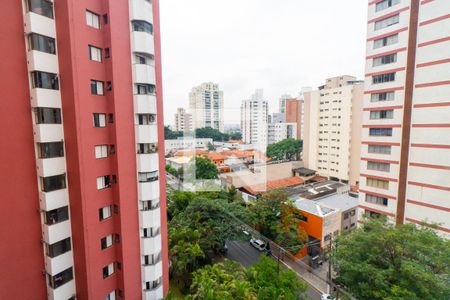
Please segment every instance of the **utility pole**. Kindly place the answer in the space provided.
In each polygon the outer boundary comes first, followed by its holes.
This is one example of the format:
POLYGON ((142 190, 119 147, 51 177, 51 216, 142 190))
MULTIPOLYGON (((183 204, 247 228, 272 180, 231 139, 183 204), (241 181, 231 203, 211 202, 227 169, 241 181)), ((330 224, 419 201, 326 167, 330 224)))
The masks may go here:
POLYGON ((332 248, 333 236, 331 232, 330 234, 330 245, 328 255, 328 274, 329 288, 329 292, 331 295, 332 287, 332 283, 331 266, 331 254, 332 248))

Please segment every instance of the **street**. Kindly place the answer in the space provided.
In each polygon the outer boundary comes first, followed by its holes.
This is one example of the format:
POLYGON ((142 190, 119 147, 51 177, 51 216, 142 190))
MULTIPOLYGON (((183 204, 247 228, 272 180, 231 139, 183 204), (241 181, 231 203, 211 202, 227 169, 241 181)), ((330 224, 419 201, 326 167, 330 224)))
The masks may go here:
MULTIPOLYGON (((234 260, 240 262, 243 266, 247 267, 252 264, 258 261, 259 255, 265 255, 264 252, 260 252, 249 244, 249 242, 239 241, 227 241, 228 251, 225 256, 229 259, 234 260)), ((321 293, 314 288, 309 285, 306 293, 309 299, 316 300, 320 300, 321 293)))

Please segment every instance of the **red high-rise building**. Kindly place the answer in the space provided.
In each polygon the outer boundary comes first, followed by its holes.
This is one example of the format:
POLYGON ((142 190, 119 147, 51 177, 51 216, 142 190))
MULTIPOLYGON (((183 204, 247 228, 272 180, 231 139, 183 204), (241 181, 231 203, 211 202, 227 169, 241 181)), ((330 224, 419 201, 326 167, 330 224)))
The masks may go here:
POLYGON ((22 0, 5 4, 0 12, 4 26, 0 29, 1 85, 0 134, 3 139, 0 149, 2 202, 0 230, 0 299, 161 299, 168 290, 168 263, 165 192, 161 60, 158 0, 57 0, 22 0))

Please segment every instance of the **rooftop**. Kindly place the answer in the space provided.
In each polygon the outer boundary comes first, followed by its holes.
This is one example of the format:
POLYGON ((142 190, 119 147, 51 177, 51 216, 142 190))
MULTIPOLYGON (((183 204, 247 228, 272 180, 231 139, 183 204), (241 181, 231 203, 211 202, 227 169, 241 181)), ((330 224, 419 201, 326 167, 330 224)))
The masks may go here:
POLYGON ((299 177, 291 177, 289 178, 277 180, 269 181, 265 183, 244 186, 243 189, 247 191, 253 195, 257 195, 272 190, 284 188, 301 185, 304 184, 304 180, 299 177))

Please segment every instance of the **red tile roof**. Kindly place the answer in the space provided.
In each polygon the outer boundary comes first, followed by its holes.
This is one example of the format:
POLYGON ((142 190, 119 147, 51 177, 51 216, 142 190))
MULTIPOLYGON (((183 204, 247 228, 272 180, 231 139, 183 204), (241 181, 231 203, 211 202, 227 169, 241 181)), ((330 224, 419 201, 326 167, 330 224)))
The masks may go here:
POLYGON ((256 195, 261 194, 268 191, 283 188, 300 185, 304 184, 304 180, 299 177, 295 176, 296 177, 292 177, 284 179, 269 181, 267 183, 245 186, 242 188, 254 195, 256 195))

